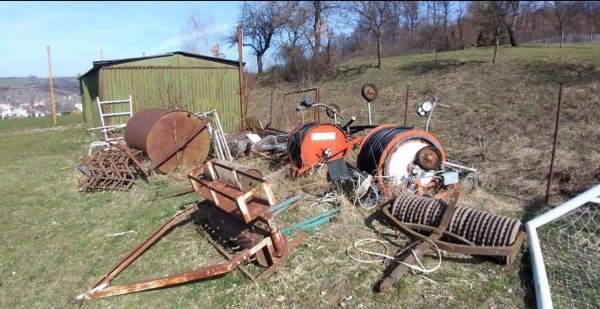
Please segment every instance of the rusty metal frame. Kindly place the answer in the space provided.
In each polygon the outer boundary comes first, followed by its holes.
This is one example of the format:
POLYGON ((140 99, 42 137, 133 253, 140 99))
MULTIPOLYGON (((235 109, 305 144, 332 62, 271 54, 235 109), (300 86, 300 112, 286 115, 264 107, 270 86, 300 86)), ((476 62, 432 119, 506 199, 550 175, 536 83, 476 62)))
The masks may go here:
POLYGON ((105 274, 85 293, 71 297, 70 303, 76 303, 88 299, 96 299, 150 290, 185 283, 196 280, 209 278, 228 273, 239 267, 251 280, 259 280, 267 276, 286 258, 288 253, 305 240, 307 235, 296 229, 296 236, 280 257, 273 256, 271 248, 275 245, 272 237, 266 237, 259 243, 251 248, 243 250, 234 255, 229 254, 226 250, 221 247, 198 225, 196 229, 201 236, 217 249, 228 261, 189 271, 114 286, 110 286, 111 282, 124 270, 171 229, 191 215, 199 209, 199 205, 195 204, 175 214, 167 221, 148 237, 144 241, 117 263, 105 274), (262 250, 266 253, 271 264, 257 276, 252 275, 242 264, 249 262, 251 257, 262 250))
POLYGON ((198 205, 193 205, 179 212, 173 216, 149 236, 139 245, 118 262, 91 287, 86 293, 76 296, 71 299, 71 303, 86 299, 91 299, 133 292, 155 288, 167 285, 170 281, 153 284, 146 279, 142 285, 136 284, 122 285, 109 288, 110 282, 115 278, 126 268, 132 263, 150 247, 155 243, 168 231, 174 226, 184 220, 189 215, 198 210, 198 205))
MULTIPOLYGON (((509 246, 479 246, 460 236, 448 231, 442 231, 443 236, 459 243, 439 240, 433 240, 440 249, 452 252, 469 255, 494 256, 506 256, 510 258, 514 256, 523 243, 525 235, 524 233, 519 233, 514 243, 509 246)), ((415 231, 419 230, 425 232, 433 233, 440 227, 433 227, 425 225, 401 222, 390 213, 390 204, 383 209, 384 213, 394 226, 406 235, 413 240, 423 240, 428 239, 428 237, 415 231)))
MULTIPOLYGON (((438 227, 434 229, 429 236, 417 239, 422 241, 414 250, 414 254, 407 256, 404 261, 405 264, 400 264, 394 269, 392 273, 385 278, 379 285, 379 290, 383 292, 388 291, 395 283, 399 279, 410 269, 406 264, 412 264, 416 263, 418 259, 422 258, 425 252, 429 250, 431 246, 431 241, 435 242, 443 236, 446 229, 451 221, 454 210, 460 194, 460 190, 456 189, 447 206, 446 211, 442 216, 438 227)), ((389 216, 394 219, 395 219, 389 211, 391 204, 388 204, 384 209, 384 215, 389 216)), ((404 224, 398 220, 393 221, 394 225, 399 224, 400 227, 404 224)), ((402 231, 405 231, 401 228, 402 231)))
MULTIPOLYGON (((319 88, 311 88, 309 89, 302 90, 286 93, 283 96, 283 100, 285 103, 286 96, 290 95, 303 93, 315 91, 315 103, 319 103, 320 101, 320 93, 319 88)), ((319 107, 315 107, 313 115, 313 121, 320 122, 320 109, 319 107)))
POLYGON ((258 217, 268 212, 268 208, 275 204, 275 199, 270 186, 266 180, 236 169, 223 163, 212 160, 194 168, 188 172, 188 177, 192 186, 197 193, 213 203, 220 208, 230 213, 237 207, 240 217, 244 223, 248 223, 258 217), (217 178, 214 166, 218 166, 230 171, 236 183, 225 182, 217 178), (240 176, 244 176, 257 182, 258 186, 245 191, 240 179, 240 176), (197 177, 203 169, 208 169, 213 180, 208 181, 197 177), (260 192, 264 192, 266 196, 266 200, 255 198, 260 192))
MULTIPOLYGON (((110 131, 107 133, 115 140, 109 141, 105 141, 112 146, 118 148, 126 153, 144 175, 147 179, 150 175, 149 174, 144 167, 142 163, 138 160, 137 156, 133 153, 132 149, 128 147, 125 143, 121 143, 120 141, 116 141, 117 137, 110 131)), ((134 151, 139 154, 142 151, 134 151)))
MULTIPOLYGON (((192 186, 196 192, 207 200, 213 203, 217 207, 246 224, 248 224, 255 220, 258 220, 265 223, 268 227, 269 236, 272 241, 273 251, 270 247, 265 253, 266 255, 281 258, 287 254, 286 242, 269 209, 275 203, 275 199, 268 181, 237 169, 235 164, 221 160, 212 160, 196 167, 188 172, 188 177, 192 186), (229 181, 225 181, 219 177, 215 170, 215 165, 231 172, 231 176, 229 181), (256 181, 257 184, 253 188, 242 185, 241 176, 256 181), (209 172, 210 179, 201 179, 198 175, 204 175, 205 168, 209 172), (266 199, 258 197, 261 191, 266 195, 266 199)), ((271 262, 276 259, 270 258, 271 262)))
MULTIPOLYGON (((286 106, 286 97, 290 95, 303 93, 310 92, 315 92, 315 102, 320 102, 320 92, 319 88, 312 88, 308 89, 295 91, 283 94, 282 103, 277 106, 274 106, 272 98, 273 98, 273 94, 271 94, 271 99, 269 115, 269 123, 267 127, 270 128, 273 126, 276 126, 275 129, 283 130, 288 131, 290 128, 285 129, 283 123, 276 122, 272 117, 274 108, 278 109, 280 113, 292 112, 292 108, 289 111, 285 110, 286 106)), ((313 113, 313 121, 320 122, 320 108, 315 106, 313 113)), ((302 123, 306 123, 303 120, 302 123)))
POLYGON ((239 268, 253 280, 261 279, 269 275, 288 256, 290 252, 306 239, 307 235, 291 227, 296 233, 296 237, 289 243, 269 211, 269 207, 274 204, 274 198, 270 188, 265 180, 235 169, 225 164, 210 161, 190 171, 188 175, 194 189, 207 199, 201 203, 209 203, 214 202, 215 206, 227 211, 233 216, 232 209, 223 208, 223 203, 219 203, 218 194, 236 202, 227 206, 237 207, 237 212, 241 212, 242 216, 237 218, 247 224, 254 219, 264 222, 268 227, 268 234, 259 242, 252 247, 244 249, 233 255, 229 253, 216 242, 199 226, 195 229, 225 257, 228 261, 194 270, 114 286, 110 286, 110 282, 162 237, 181 222, 200 209, 202 204, 198 203, 188 207, 174 215, 149 236, 144 241, 117 263, 92 286, 87 292, 72 297, 69 302, 74 303, 87 299, 94 299, 143 291, 175 285, 225 274, 235 269, 239 268), (236 190, 232 190, 230 183, 228 192, 215 190, 219 184, 226 184, 218 179, 208 183, 193 176, 204 168, 208 168, 213 180, 216 176, 213 164, 231 170, 237 185, 236 190), (266 259, 265 269, 256 277, 242 266, 260 251, 266 259), (239 179, 239 175, 253 179, 261 183, 256 188, 245 191, 239 179), (256 196, 260 188, 267 193, 268 205, 257 202, 256 196), (258 211, 254 211, 252 218, 246 207, 246 201, 252 196, 252 202, 247 205, 254 205, 258 211), (232 197, 227 192, 241 193, 232 197), (208 188, 210 191, 202 190, 208 188))
MULTIPOLYGON (((403 261, 408 264, 414 264, 417 258, 421 258, 427 250, 431 248, 432 243, 441 249, 446 251, 469 255, 505 257, 507 264, 513 261, 525 238, 525 233, 521 231, 512 245, 508 246, 480 246, 462 237, 447 230, 456 209, 456 203, 460 194, 460 188, 456 188, 442 216, 439 226, 435 227, 419 224, 402 222, 393 216, 390 210, 392 206, 389 200, 382 209, 385 218, 390 224, 398 229, 416 243, 420 242, 414 250, 414 255, 410 255, 403 261), (422 232, 429 233, 428 235, 421 234, 422 232), (448 239, 452 241, 441 240, 443 239, 448 239)), ((383 280, 379 286, 379 290, 383 292, 389 290, 397 280, 403 276, 409 269, 406 265, 400 264, 392 273, 383 280)))

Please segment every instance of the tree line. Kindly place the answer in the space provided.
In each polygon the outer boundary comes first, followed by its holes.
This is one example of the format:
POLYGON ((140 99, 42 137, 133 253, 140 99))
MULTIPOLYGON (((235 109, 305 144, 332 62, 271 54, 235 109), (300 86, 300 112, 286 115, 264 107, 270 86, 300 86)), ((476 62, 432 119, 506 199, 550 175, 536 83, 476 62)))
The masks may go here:
MULTIPOLYGON (((436 52, 486 46, 495 46, 492 62, 497 62, 498 46, 505 45, 517 46, 521 43, 556 36, 563 37, 567 34, 596 34, 600 32, 600 2, 592 1, 249 1, 242 4, 238 21, 243 30, 243 47, 251 51, 256 60, 258 74, 265 71, 265 55, 269 52, 273 57, 270 61, 276 63, 268 70, 278 70, 284 80, 293 81, 318 78, 331 72, 340 62, 353 57, 375 56, 377 61, 376 67, 380 68, 382 57, 407 54, 436 52)), ((186 31, 188 35, 186 46, 187 51, 199 53, 198 47, 210 32, 197 13, 191 15, 186 31)), ((230 35, 222 39, 232 46, 237 45, 237 34, 234 28, 230 35)), ((210 51, 212 56, 223 57, 218 45, 212 45, 210 51)))

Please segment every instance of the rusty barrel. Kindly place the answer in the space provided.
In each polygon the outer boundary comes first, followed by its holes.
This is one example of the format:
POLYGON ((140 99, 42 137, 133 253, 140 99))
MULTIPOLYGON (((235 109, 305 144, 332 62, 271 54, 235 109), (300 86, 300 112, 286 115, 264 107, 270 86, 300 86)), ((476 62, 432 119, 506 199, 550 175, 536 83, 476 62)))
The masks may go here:
POLYGON ((128 122, 125 129, 125 140, 129 147, 142 151, 148 156, 153 167, 167 173, 172 171, 181 166, 189 166, 202 164, 208 155, 210 148, 210 137, 207 127, 203 123, 203 119, 189 112, 175 109, 167 109, 151 108, 137 111, 128 122), (199 130, 198 134, 194 135, 199 130))

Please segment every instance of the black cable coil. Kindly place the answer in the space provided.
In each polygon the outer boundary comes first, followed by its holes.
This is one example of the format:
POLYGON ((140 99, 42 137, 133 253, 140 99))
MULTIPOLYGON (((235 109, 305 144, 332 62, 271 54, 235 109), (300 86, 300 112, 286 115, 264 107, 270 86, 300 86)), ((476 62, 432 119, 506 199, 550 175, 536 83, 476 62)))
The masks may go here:
POLYGON ((394 137, 403 132, 412 129, 412 127, 398 126, 396 127, 388 127, 380 129, 371 135, 365 140, 363 141, 363 145, 357 156, 357 164, 360 170, 365 171, 373 175, 377 174, 378 164, 384 150, 394 137))
POLYGON ((309 130, 319 124, 318 122, 311 122, 305 124, 299 128, 295 131, 293 133, 289 138, 287 147, 289 156, 292 164, 298 168, 302 168, 302 162, 301 151, 302 141, 309 130))

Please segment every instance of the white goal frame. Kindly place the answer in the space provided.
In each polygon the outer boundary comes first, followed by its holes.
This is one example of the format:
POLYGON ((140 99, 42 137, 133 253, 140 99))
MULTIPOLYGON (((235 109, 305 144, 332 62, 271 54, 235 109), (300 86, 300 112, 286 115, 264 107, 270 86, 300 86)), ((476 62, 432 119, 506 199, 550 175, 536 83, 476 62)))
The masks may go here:
POLYGON ((541 248, 537 232, 538 228, 556 220, 568 213, 587 203, 593 203, 600 204, 600 184, 582 193, 576 197, 562 204, 551 210, 536 217, 525 224, 525 228, 527 233, 535 286, 537 307, 540 309, 552 309, 553 307, 549 284, 541 248))

